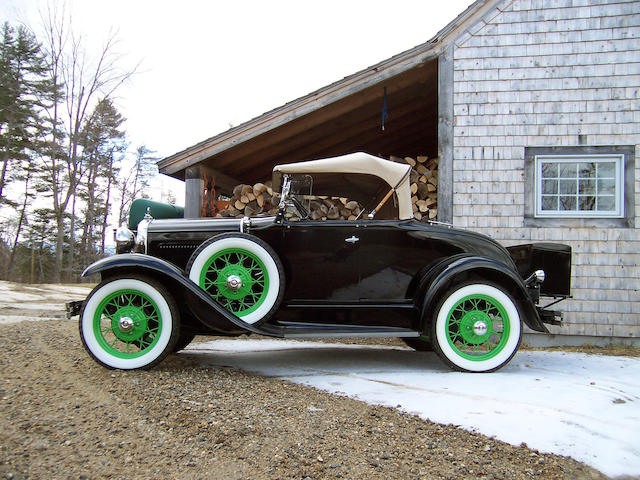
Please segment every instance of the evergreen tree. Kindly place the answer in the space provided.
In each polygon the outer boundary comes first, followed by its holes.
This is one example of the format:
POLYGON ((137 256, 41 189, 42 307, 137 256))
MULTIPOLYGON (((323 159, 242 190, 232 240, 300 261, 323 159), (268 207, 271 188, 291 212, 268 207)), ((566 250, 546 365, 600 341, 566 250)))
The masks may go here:
POLYGON ((43 106, 51 99, 52 93, 49 81, 46 77, 46 63, 41 48, 34 35, 21 26, 14 30, 7 22, 3 24, 0 41, 0 204, 16 205, 15 201, 8 199, 6 195, 6 186, 18 177, 23 168, 22 162, 31 163, 31 154, 39 145, 36 139, 40 128, 40 114, 43 106))

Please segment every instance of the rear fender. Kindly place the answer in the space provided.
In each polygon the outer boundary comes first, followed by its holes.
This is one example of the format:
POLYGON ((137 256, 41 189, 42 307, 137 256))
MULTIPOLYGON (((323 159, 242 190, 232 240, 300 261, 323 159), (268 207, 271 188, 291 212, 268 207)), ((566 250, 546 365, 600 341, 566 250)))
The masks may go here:
POLYGON ((120 254, 99 260, 85 269, 81 276, 100 274, 103 279, 114 277, 120 277, 128 273, 146 274, 158 280, 164 284, 174 286, 168 290, 175 291, 182 288, 189 310, 205 325, 214 330, 229 333, 240 331, 249 331, 255 333, 264 333, 262 330, 241 320, 223 307, 195 283, 185 276, 181 270, 172 264, 161 259, 143 254, 134 253, 130 254, 120 254))
POLYGON ((468 256, 449 259, 439 263, 427 272, 420 283, 421 296, 422 300, 420 322, 420 330, 427 333, 438 304, 449 289, 456 283, 475 278, 495 283, 501 286, 511 293, 519 308, 524 323, 533 330, 548 333, 533 302, 530 297, 524 284, 518 273, 503 264, 489 258, 477 256, 468 256))

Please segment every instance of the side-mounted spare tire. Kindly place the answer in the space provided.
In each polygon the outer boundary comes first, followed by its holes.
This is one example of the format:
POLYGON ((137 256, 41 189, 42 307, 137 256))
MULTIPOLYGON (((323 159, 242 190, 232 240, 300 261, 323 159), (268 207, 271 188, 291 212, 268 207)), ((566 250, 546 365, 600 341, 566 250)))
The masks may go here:
POLYGON ((508 363, 515 354, 521 342, 522 332, 522 322, 518 308, 512 296, 497 285, 478 282, 455 286, 445 294, 442 301, 436 309, 431 331, 431 339, 434 350, 445 363, 455 370, 471 372, 491 372, 499 369, 508 363))
POLYGON ((80 336, 87 351, 99 363, 108 368, 119 369, 145 369, 154 366, 172 352, 179 337, 179 311, 173 298, 161 284, 150 278, 134 275, 130 277, 105 280, 95 287, 86 299, 79 321, 80 336))
POLYGON ((285 284, 284 269, 278 255, 267 243, 252 235, 241 233, 225 233, 211 238, 199 246, 190 258, 186 268, 189 278, 203 289, 215 300, 246 323, 255 324, 267 321, 275 312, 283 299, 285 284))

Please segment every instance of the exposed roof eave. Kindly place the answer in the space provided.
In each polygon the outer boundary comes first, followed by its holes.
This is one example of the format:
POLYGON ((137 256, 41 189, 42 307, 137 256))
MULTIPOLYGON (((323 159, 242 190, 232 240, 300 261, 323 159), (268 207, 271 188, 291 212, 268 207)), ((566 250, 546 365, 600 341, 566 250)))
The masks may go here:
POLYGON ((240 144, 323 107, 415 67, 437 57, 448 44, 456 38, 457 34, 468 21, 477 14, 485 11, 500 0, 477 0, 427 42, 394 56, 281 106, 159 161, 158 166, 161 173, 176 176, 188 167, 198 163, 236 145, 240 144))

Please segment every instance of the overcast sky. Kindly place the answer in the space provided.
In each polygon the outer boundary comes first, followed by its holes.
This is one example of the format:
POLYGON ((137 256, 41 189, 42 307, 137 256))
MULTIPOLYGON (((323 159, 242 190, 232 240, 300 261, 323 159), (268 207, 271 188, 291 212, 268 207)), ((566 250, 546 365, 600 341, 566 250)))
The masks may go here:
MULTIPOLYGON (((112 0, 108 1, 76 0, 67 2, 67 9, 72 12, 74 28, 86 36, 89 53, 97 51, 112 29, 117 30, 124 68, 141 62, 139 72, 118 94, 115 102, 127 120, 126 129, 132 145, 145 144, 161 157, 168 156, 272 109, 428 40, 466 8, 473 0, 421 1, 336 0, 312 1, 216 1, 112 0)), ((0 18, 15 23, 26 23, 37 31, 40 23, 40 11, 46 11, 47 0, 0 0, 0 18)))

